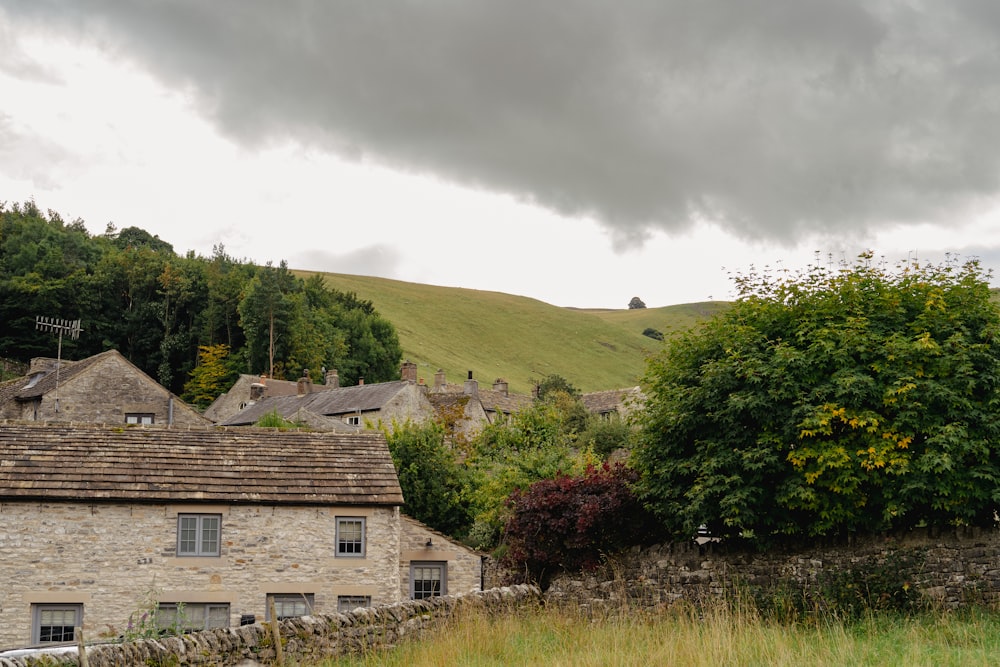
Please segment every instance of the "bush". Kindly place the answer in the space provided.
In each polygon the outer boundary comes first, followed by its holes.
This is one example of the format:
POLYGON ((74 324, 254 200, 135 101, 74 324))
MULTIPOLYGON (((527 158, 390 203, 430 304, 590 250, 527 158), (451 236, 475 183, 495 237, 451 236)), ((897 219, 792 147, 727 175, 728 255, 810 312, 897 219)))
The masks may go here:
POLYGON ((505 563, 516 570, 523 570, 531 578, 544 586, 551 575, 559 571, 571 571, 596 567, 605 556, 631 546, 655 542, 659 533, 655 519, 644 509, 631 487, 638 478, 637 472, 620 463, 612 465, 606 463, 599 467, 589 466, 582 476, 575 477, 559 474, 555 478, 538 481, 526 489, 514 491, 507 501, 511 514, 505 526, 506 550, 505 563))

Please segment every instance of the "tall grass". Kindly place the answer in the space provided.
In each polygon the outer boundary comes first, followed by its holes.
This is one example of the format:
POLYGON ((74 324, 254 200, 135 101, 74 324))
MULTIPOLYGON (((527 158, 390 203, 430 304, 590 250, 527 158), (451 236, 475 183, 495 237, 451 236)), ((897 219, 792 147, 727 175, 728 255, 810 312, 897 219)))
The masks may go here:
POLYGON ((720 606, 698 612, 692 608, 649 614, 622 615, 593 620, 578 612, 565 610, 534 610, 497 618, 474 612, 419 640, 411 640, 391 650, 325 662, 322 667, 375 666, 411 667, 453 665, 474 667, 527 665, 655 667, 660 665, 717 667, 721 665, 747 666, 860 665, 939 666, 994 665, 1000 663, 1000 616, 980 610, 950 613, 928 612, 916 616, 872 615, 852 622, 832 618, 798 623, 783 623, 767 619, 748 607, 720 606))

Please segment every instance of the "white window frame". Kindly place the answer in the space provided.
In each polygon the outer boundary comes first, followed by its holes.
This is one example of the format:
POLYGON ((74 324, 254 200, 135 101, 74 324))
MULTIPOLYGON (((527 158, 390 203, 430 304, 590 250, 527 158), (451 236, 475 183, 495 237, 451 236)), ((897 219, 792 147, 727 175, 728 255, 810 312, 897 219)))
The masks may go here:
POLYGON ((126 413, 125 418, 125 424, 142 425, 151 425, 155 423, 155 413, 126 413))
POLYGON ((367 595, 337 595, 337 611, 341 613, 349 612, 362 607, 367 608, 371 606, 371 596, 367 595))
MULTIPOLYGON (((409 588, 410 599, 423 599, 431 597, 447 595, 447 561, 412 561, 410 565, 409 588), (425 573, 421 570, 435 570, 439 570, 438 591, 432 591, 424 590, 428 587, 421 583, 418 591, 416 575, 425 573)), ((435 581, 432 579, 421 579, 420 582, 435 581)))
POLYGON ((356 426, 361 426, 361 419, 360 415, 350 415, 345 417, 344 421, 349 425, 356 426))
POLYGON ((274 604, 276 617, 280 620, 308 615, 312 615, 315 608, 315 593, 272 593, 266 595, 265 620, 271 620, 270 613, 272 600, 274 604))
MULTIPOLYGON (((75 635, 75 628, 82 627, 83 617, 83 604, 71 603, 66 604, 50 603, 31 604, 31 616, 32 620, 31 631, 31 644, 36 645, 46 645, 73 642, 75 635), (70 612, 74 615, 72 629, 68 637, 64 633, 57 639, 51 639, 51 633, 47 633, 48 639, 42 639, 42 621, 46 612, 59 612, 63 613, 70 612)), ((59 624, 52 623, 44 627, 59 627, 64 628, 68 627, 65 623, 59 624)))
POLYGON ((177 629, 184 633, 191 632, 197 632, 209 629, 230 627, 230 606, 229 602, 208 603, 162 602, 157 605, 157 624, 162 632, 172 629, 177 629), (212 611, 219 612, 224 610, 224 613, 216 613, 217 623, 212 623, 213 616, 212 611))
POLYGON ((176 553, 178 557, 216 557, 221 556, 221 514, 179 513, 177 517, 177 540, 176 553), (184 523, 195 519, 194 548, 183 549, 184 545, 192 540, 184 539, 186 529, 184 523), (206 543, 211 541, 206 539, 205 522, 215 520, 214 549, 206 548, 206 543))
POLYGON ((366 534, 366 518, 359 516, 337 516, 335 533, 335 557, 352 558, 365 558, 367 545, 366 534), (349 535, 345 524, 360 524, 360 539, 353 539, 353 535, 356 531, 352 528, 349 535))

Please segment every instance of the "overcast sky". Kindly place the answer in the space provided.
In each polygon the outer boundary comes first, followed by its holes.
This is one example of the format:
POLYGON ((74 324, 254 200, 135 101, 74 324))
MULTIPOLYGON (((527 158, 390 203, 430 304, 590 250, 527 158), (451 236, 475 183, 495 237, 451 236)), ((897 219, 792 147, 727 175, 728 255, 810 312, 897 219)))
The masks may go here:
POLYGON ((233 257, 311 269, 522 294, 561 306, 624 308, 634 295, 651 307, 734 296, 728 272, 853 258, 867 248, 889 261, 979 258, 989 270, 1000 266, 1000 6, 995 0, 905 1, 794 0, 686 1, 522 0, 333 1, 175 0, 160 2, 0 0, 0 202, 28 200, 102 234, 109 223, 143 228, 185 251, 209 256, 218 243, 233 257))

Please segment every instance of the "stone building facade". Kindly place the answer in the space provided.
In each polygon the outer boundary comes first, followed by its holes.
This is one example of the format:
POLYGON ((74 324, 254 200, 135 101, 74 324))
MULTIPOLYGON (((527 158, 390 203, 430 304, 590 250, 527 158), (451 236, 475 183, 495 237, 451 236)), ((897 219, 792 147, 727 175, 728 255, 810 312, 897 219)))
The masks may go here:
POLYGON ((0 384, 0 418, 44 422, 80 422, 106 424, 123 424, 127 423, 184 426, 204 426, 211 423, 150 377, 114 349, 77 361, 42 358, 33 359, 26 376, 0 384))
POLYGON ((479 589, 479 555, 401 515, 402 495, 383 434, 374 432, 344 434, 256 429, 69 426, 0 422, 0 648, 54 643, 72 636, 72 628, 81 626, 89 637, 121 635, 152 601, 162 626, 176 622, 191 629, 236 626, 242 622, 266 619, 272 600, 278 617, 325 613, 479 589))

